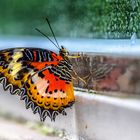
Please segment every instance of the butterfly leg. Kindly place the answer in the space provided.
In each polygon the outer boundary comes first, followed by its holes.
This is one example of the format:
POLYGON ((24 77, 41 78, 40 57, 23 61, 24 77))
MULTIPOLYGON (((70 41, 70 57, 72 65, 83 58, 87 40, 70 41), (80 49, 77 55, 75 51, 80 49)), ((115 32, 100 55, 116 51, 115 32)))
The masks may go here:
POLYGON ((87 83, 84 79, 79 76, 78 75, 76 71, 74 70, 73 70, 75 77, 73 76, 71 77, 75 80, 79 80, 78 79, 84 83, 85 86, 87 83))

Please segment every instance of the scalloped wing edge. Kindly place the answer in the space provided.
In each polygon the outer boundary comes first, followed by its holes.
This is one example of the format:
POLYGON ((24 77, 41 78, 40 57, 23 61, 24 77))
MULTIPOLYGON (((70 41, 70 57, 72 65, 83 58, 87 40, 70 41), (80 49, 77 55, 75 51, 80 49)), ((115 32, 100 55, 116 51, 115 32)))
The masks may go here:
MULTIPOLYGON (((39 113, 40 119, 41 121, 45 121, 45 120, 47 116, 52 120, 50 121, 55 121, 57 115, 61 114, 63 115, 67 115, 67 113, 65 111, 66 106, 65 108, 62 108, 56 111, 52 110, 46 110, 38 106, 33 102, 29 99, 28 95, 24 94, 26 93, 26 89, 24 88, 18 88, 14 90, 14 89, 13 85, 8 83, 7 80, 8 79, 4 76, 3 76, 1 77, 0 78, 0 82, 3 86, 3 88, 5 91, 9 90, 11 94, 11 95, 15 95, 16 94, 20 96, 20 100, 24 100, 25 101, 25 105, 26 109, 27 109, 31 108, 34 114, 39 113)), ((73 105, 73 103, 72 103, 68 106, 66 107, 69 107, 73 105)), ((1 76, 3 74, 1 73, 0 73, 1 76)))

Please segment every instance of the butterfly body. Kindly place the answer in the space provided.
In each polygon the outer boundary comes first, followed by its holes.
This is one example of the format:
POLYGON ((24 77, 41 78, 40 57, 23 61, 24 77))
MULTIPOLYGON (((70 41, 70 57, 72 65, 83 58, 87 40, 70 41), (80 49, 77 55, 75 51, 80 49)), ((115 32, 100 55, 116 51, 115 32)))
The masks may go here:
POLYGON ((72 66, 66 54, 67 53, 63 47, 60 50, 59 55, 53 52, 48 50, 35 48, 22 48, 2 50, 0 52, 0 80, 3 85, 4 90, 9 89, 11 94, 18 94, 21 96, 21 100, 25 100, 26 108, 31 107, 34 113, 40 113, 40 118, 43 122, 48 115, 51 119, 51 120, 55 120, 56 115, 61 114, 66 115, 64 109, 71 106, 74 102, 74 96, 73 89, 71 72, 72 70, 72 66))

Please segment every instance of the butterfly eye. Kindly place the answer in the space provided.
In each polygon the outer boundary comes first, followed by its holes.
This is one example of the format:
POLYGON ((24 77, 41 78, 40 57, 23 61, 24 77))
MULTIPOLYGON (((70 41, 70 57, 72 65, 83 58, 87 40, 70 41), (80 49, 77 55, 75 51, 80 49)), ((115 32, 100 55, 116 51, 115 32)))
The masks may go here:
POLYGON ((66 56, 70 55, 69 54, 68 50, 66 53, 66 56))

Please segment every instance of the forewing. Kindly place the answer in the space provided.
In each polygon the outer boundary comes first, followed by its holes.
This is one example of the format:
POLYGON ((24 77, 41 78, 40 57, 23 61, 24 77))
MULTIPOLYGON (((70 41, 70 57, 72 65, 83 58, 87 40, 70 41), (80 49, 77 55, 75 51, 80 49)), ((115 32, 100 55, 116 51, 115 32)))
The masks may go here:
POLYGON ((55 60, 57 59, 52 57, 56 54, 49 51, 40 49, 35 49, 21 48, 19 49, 9 49, 0 51, 0 80, 3 84, 4 89, 6 90, 9 88, 12 95, 18 92, 19 92, 19 88, 23 88, 22 87, 27 80, 34 74, 38 71, 42 69, 47 65, 49 65, 53 62, 56 66, 59 60, 55 60))

